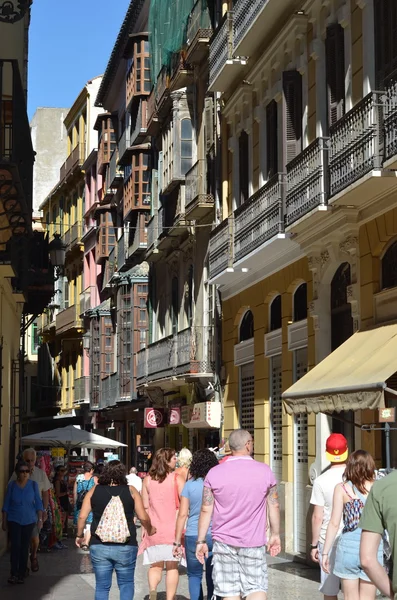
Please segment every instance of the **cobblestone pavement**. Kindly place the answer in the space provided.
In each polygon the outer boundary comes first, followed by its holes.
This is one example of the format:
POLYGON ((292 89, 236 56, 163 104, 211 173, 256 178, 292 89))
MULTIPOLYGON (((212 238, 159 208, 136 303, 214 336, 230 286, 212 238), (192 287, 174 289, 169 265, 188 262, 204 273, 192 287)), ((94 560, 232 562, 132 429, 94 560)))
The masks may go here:
MULTIPOLYGON (((0 600, 93 600, 95 584, 89 554, 79 550, 73 547, 73 540, 67 540, 68 549, 39 555, 40 569, 38 573, 31 574, 24 585, 12 586, 6 582, 9 575, 9 555, 4 555, 0 560, 0 600)), ((269 558, 269 600, 288 600, 305 598, 309 597, 313 600, 322 600, 322 596, 318 591, 318 570, 286 559, 277 558, 273 559, 269 558)), ((143 567, 141 557, 138 561, 135 576, 135 600, 148 600, 147 574, 147 567, 143 567)), ((184 600, 189 598, 186 572, 182 567, 177 600, 184 600)), ((119 596, 115 579, 110 596, 110 600, 118 600, 119 596)), ((164 579, 159 589, 158 600, 165 600, 164 579)))

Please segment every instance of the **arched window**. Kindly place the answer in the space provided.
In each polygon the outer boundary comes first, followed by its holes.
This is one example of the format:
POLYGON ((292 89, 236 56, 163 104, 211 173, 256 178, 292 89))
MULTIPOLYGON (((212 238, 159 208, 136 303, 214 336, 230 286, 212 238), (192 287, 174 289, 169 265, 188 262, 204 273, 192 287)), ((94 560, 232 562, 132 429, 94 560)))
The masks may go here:
POLYGON ((295 322, 306 319, 307 317, 307 283, 302 283, 296 290, 294 294, 293 301, 293 316, 295 322))
POLYGON ((270 332, 281 328, 282 324, 281 296, 282 295, 277 295, 273 300, 270 306, 270 332))
POLYGON ((254 320, 252 312, 249 310, 245 313, 241 322, 239 336, 239 340, 240 342, 248 340, 254 337, 254 320))
POLYGON ((382 290, 397 287, 397 241, 395 241, 387 250, 382 259, 382 280, 381 284, 382 286, 382 290))
POLYGON ((181 171, 182 175, 186 174, 192 166, 193 158, 193 130, 191 120, 186 118, 181 121, 181 171))

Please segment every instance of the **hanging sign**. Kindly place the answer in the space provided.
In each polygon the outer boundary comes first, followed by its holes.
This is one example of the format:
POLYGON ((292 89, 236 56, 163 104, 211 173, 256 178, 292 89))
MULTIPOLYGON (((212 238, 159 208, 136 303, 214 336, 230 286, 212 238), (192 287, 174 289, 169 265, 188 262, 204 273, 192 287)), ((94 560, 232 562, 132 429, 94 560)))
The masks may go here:
POLYGON ((152 408, 144 408, 144 428, 155 428, 164 427, 165 421, 165 417, 164 408, 150 407, 152 408))
POLYGON ((179 406, 172 406, 168 408, 168 417, 167 422, 169 425, 176 426, 182 424, 181 415, 181 407, 179 406))
POLYGON ((394 406, 389 408, 379 408, 379 422, 382 423, 391 422, 395 422, 395 410, 394 406))

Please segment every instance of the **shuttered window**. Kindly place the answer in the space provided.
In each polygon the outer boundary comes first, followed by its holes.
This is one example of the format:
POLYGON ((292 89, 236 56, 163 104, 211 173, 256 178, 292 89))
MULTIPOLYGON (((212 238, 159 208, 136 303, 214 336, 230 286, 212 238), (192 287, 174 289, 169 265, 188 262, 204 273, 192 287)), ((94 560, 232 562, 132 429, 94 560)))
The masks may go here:
POLYGON ((240 367, 240 428, 247 430, 254 436, 254 363, 249 363, 240 367))
POLYGON ((295 70, 283 71, 283 118, 284 162, 284 166, 294 159, 302 150, 302 78, 299 72, 295 70))
POLYGON ((248 134, 244 131, 242 131, 239 138, 239 171, 240 193, 240 205, 247 201, 249 196, 249 138, 248 134))
POLYGON ((278 171, 278 129, 277 124, 278 120, 277 115, 277 103, 273 100, 266 106, 266 132, 267 140, 266 138, 267 161, 267 179, 269 179, 275 175, 278 171))
POLYGON ((388 78, 397 77, 397 4, 396 0, 374 0, 375 32, 375 47, 376 83, 377 89, 383 89, 388 78))
POLYGON ((271 462, 271 467, 279 483, 282 479, 282 400, 281 396, 282 392, 282 365, 281 354, 271 358, 270 367, 271 379, 270 383, 271 403, 271 462))
POLYGON ((331 126, 337 122, 344 114, 345 110, 345 65, 344 42, 344 30, 340 24, 334 23, 327 27, 325 44, 326 52, 326 77, 327 89, 328 111, 328 125, 331 126))
POLYGON ((91 378, 90 401, 91 408, 98 408, 99 404, 99 397, 101 369, 100 358, 100 325, 99 318, 93 318, 91 321, 91 353, 90 351, 91 359, 91 378))

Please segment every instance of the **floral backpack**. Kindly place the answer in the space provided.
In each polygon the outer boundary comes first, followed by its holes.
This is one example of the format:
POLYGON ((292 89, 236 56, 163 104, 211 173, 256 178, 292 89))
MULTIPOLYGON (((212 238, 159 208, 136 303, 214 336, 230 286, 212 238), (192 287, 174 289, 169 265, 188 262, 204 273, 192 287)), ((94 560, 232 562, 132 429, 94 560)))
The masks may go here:
POLYGON ((95 533, 103 543, 114 543, 121 544, 126 543, 130 536, 130 532, 124 510, 123 504, 119 496, 112 496, 105 508, 95 533))

